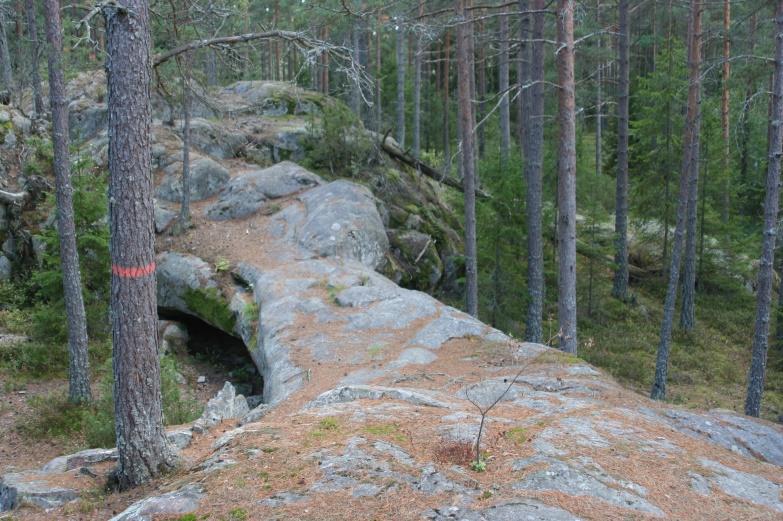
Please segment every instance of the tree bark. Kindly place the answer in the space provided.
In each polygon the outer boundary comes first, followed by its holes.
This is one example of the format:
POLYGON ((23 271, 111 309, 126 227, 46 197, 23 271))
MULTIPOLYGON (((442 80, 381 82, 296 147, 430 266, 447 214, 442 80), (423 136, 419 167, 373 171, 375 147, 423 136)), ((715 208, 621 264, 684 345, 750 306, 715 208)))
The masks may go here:
POLYGON ((405 57, 405 40, 402 25, 398 25, 396 32, 396 52, 397 68, 396 85, 397 89, 396 114, 397 119, 396 130, 396 138, 401 147, 405 149, 405 119, 405 57))
POLYGON ((577 348, 576 269, 576 142, 575 109, 574 48, 574 0, 559 0, 557 15, 557 60, 559 95, 558 122, 559 133, 558 144, 558 266, 559 279, 558 312, 560 341, 559 346, 565 352, 576 354, 577 348))
POLYGON ((62 32, 58 0, 46 0, 44 4, 46 23, 46 34, 49 45, 48 57, 49 91, 52 119, 53 162, 57 209, 57 219, 66 316, 68 327, 69 363, 69 400, 73 403, 82 403, 91 401, 89 372, 88 341, 77 246, 73 205, 73 193, 70 168, 68 112, 62 68, 62 32))
POLYGON ((0 12, 0 60, 2 60, 2 71, 4 88, 10 92, 12 91, 14 86, 12 65, 8 41, 5 25, 6 21, 4 13, 0 12))
POLYGON ((698 122, 699 68, 691 56, 692 49, 699 46, 699 30, 702 5, 702 0, 691 0, 691 19, 689 23, 689 75, 688 106, 683 141, 683 159, 679 187, 675 230, 670 257, 669 275, 665 300, 656 363, 655 379, 651 391, 651 398, 659 400, 665 399, 670 345, 682 257, 686 221, 686 216, 691 186, 690 180, 693 157, 694 136, 698 122))
POLYGON ((25 9, 27 21, 28 33, 28 38, 30 42, 31 64, 31 85, 33 90, 34 106, 35 117, 41 117, 44 111, 41 84, 39 70, 40 47, 37 32, 36 12, 34 0, 25 0, 25 9))
POLYGON ((615 217, 615 255, 616 269, 614 275, 612 294, 622 300, 626 300, 628 289, 628 239, 627 234, 628 212, 628 154, 629 132, 629 94, 630 76, 629 53, 630 48, 629 5, 628 0, 620 0, 618 7, 619 28, 618 43, 619 72, 618 109, 617 175, 616 180, 615 217))
POLYGON ((473 36, 473 27, 465 8, 468 0, 459 0, 458 5, 457 45, 458 101, 460 107, 459 122, 461 141, 465 218, 466 310, 471 316, 478 317, 477 253, 476 238, 475 188, 476 184, 474 151, 475 150, 470 78, 473 74, 471 46, 470 41, 473 36))
POLYGON ((182 233, 190 226, 190 205, 191 193, 190 158, 191 104, 190 77, 187 71, 189 71, 189 60, 185 59, 182 83, 183 134, 182 138, 183 148, 182 177, 182 195, 178 227, 182 233))
MULTIPOLYGON (((422 78, 422 64, 424 48, 423 43, 423 34, 415 34, 415 41, 414 68, 413 96, 413 141, 412 148, 414 157, 419 158, 421 150, 421 100, 422 78)), ((423 0, 419 0, 418 12, 420 17, 424 14, 424 4, 423 0)))
POLYGON ((376 131, 379 133, 383 132, 382 125, 382 63, 381 26, 380 21, 376 30, 376 47, 375 64, 376 68, 375 81, 375 113, 376 131))
POLYGON ((509 90, 509 38, 508 15, 501 15, 499 23, 499 35, 500 45, 498 63, 498 88, 501 95, 501 99, 499 104, 500 136, 500 157, 501 169, 505 169, 508 165, 510 149, 510 113, 509 90))
POLYGON ((764 385, 768 346, 770 311, 770 305, 774 275, 773 271, 775 247, 777 232, 780 188, 781 158, 783 151, 783 0, 778 0, 776 12, 776 31, 775 68, 773 84, 773 112, 770 121, 770 136, 767 171, 762 250, 759 266, 756 315, 746 401, 745 406, 745 413, 750 416, 759 417, 764 385))
POLYGON ((533 24, 530 67, 530 79, 532 83, 529 89, 530 109, 527 113, 528 129, 525 133, 526 144, 524 173, 526 184, 526 208, 528 257, 527 268, 528 303, 526 317, 525 340, 532 342, 543 342, 542 320, 545 288, 544 281, 542 204, 543 139, 544 135, 543 121, 544 109, 544 45, 543 41, 544 31, 544 0, 533 0, 533 24))
POLYGON ((520 92, 517 104, 517 137, 520 147, 524 155, 528 153, 526 148, 528 144, 526 133, 526 129, 530 124, 528 116, 531 93, 528 85, 531 80, 530 61, 531 48, 528 44, 529 34, 530 16, 528 13, 529 0, 518 0, 520 16, 519 33, 520 42, 517 55, 517 81, 520 86, 520 92))
POLYGON ((107 32, 108 118, 110 190, 111 256, 112 265, 111 294, 115 416, 118 455, 117 484, 122 489, 139 485, 173 466, 173 458, 165 436, 161 402, 160 366, 158 356, 154 236, 154 213, 150 145, 151 112, 150 108, 151 46, 148 4, 146 0, 122 0, 115 6, 104 8, 107 32))
MULTIPOLYGON (((484 157, 486 145, 486 134, 484 125, 475 123, 482 121, 487 112, 486 107, 487 103, 486 99, 487 95, 487 53, 484 45, 479 45, 476 57, 477 61, 476 74, 476 89, 475 96, 478 101, 478 106, 474 113, 474 126, 477 126, 477 150, 476 159, 477 161, 484 157)), ((484 20, 479 18, 478 24, 478 34, 484 35, 484 20)), ((475 34, 471 41, 471 46, 475 48, 475 34)), ((479 10, 478 15, 480 18, 483 10, 479 10)))
POLYGON ((723 11, 723 53, 722 76, 721 120, 723 144, 722 164, 723 170, 722 174, 723 178, 722 194, 723 202, 721 210, 721 216, 722 222, 727 223, 729 219, 731 200, 731 169, 730 165, 731 159, 730 136, 730 91, 729 84, 731 68, 730 57, 731 42, 730 37, 731 13, 730 0, 724 0, 723 11))
POLYGON ((695 301, 697 265, 697 256, 698 182, 700 166, 701 94, 701 5, 699 11, 692 17, 692 27, 693 35, 688 54, 690 73, 689 81, 694 84, 695 96, 691 97, 689 92, 689 109, 694 115, 691 132, 689 170, 689 194, 687 212, 687 231, 685 249, 682 287, 683 297, 680 319, 680 327, 686 331, 691 331, 695 325, 695 301))
POLYGON ((446 177, 450 177, 452 168, 451 155, 451 141, 450 118, 450 74, 451 34, 447 29, 444 38, 445 38, 443 64, 443 95, 442 99, 443 105, 442 109, 443 113, 443 144, 444 162, 443 171, 446 177))

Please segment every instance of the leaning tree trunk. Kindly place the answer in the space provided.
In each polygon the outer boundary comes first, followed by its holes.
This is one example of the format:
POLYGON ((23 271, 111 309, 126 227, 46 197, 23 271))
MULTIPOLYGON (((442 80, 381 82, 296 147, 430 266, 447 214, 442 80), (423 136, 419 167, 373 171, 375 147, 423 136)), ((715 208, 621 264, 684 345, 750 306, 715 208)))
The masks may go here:
POLYGON ((628 236, 627 232, 628 216, 628 154, 629 132, 629 91, 630 77, 629 56, 630 44, 629 9, 628 0, 619 0, 619 29, 618 44, 619 66, 618 121, 617 168, 615 216, 615 257, 616 267, 614 275, 612 294, 623 301, 627 298, 628 284, 628 236))
POLYGON ((558 262, 559 283, 558 309, 560 349, 569 353, 577 354, 576 271, 576 142, 575 109, 574 52, 574 0, 559 0, 557 15, 557 60, 559 95, 558 124, 559 129, 558 152, 558 262))
POLYGON ((499 108, 500 132, 500 161, 502 170, 508 166, 510 145, 510 114, 509 91, 509 32, 508 15, 502 15, 500 18, 499 36, 500 44, 498 67, 498 72, 499 90, 501 97, 499 108))
POLYGON ((37 34, 36 12, 34 0, 25 0, 25 7, 28 31, 28 38, 30 42, 31 62, 31 82, 33 91, 34 105, 34 110, 37 117, 41 117, 44 111, 41 84, 39 72, 39 67, 40 47, 37 34))
POLYGON ((773 282, 774 251, 777 232, 780 188, 781 158, 783 151, 783 0, 778 0, 776 14, 776 35, 775 68, 773 86, 773 109, 769 124, 770 128, 769 157, 767 169, 762 250, 759 266, 755 328, 752 345, 752 354, 745 407, 745 414, 755 417, 759 417, 765 377, 769 334, 770 306, 773 282))
POLYGON ((540 343, 543 339, 542 324, 545 285, 544 278, 542 199, 543 140, 544 136, 543 120, 544 110, 544 45, 543 41, 544 31, 544 0, 533 0, 533 23, 530 68, 529 109, 526 114, 528 129, 524 134, 526 139, 524 176, 526 181, 526 207, 528 256, 527 269, 528 300, 525 335, 527 341, 540 343))
POLYGON ((397 71, 397 102, 396 106, 397 126, 396 138, 401 147, 405 148, 405 69, 406 67, 405 62, 404 35, 402 26, 397 27, 396 36, 396 49, 397 71))
POLYGON ((457 27, 457 74, 460 136, 461 142, 461 158, 463 175, 465 224, 466 303, 467 312, 474 317, 478 315, 477 249, 476 242, 476 213, 475 206, 476 202, 475 189, 476 183, 474 154, 475 150, 470 77, 473 73, 472 60, 473 56, 470 52, 470 40, 473 36, 472 26, 469 22, 465 4, 467 0, 460 0, 459 4, 458 15, 460 22, 457 27))
POLYGON ((77 246, 73 205, 73 191, 70 178, 69 137, 68 112, 61 61, 62 43, 62 33, 59 0, 46 0, 44 4, 46 21, 46 34, 49 44, 48 59, 49 81, 49 91, 52 119, 53 165, 55 180, 57 215, 64 297, 68 327, 69 363, 69 400, 74 403, 90 402, 91 398, 89 374, 88 341, 77 246))
POLYGON ((693 49, 699 45, 699 34, 702 0, 691 0, 691 19, 689 23, 689 77, 688 104, 683 142, 683 160, 679 186, 675 231, 671 247, 669 275, 661 325, 660 338, 657 355, 655 377, 651 392, 651 398, 660 400, 665 399, 670 345, 682 257, 688 201, 690 197, 690 174, 694 157, 694 145, 699 146, 694 134, 697 128, 699 91, 700 87, 698 82, 699 66, 692 58, 693 49))
POLYGON ((701 12, 693 17, 693 43, 689 50, 690 81, 695 83, 696 94, 695 103, 695 115, 693 123, 689 180, 689 194, 687 210, 687 230, 683 272, 682 303, 680 319, 680 325, 684 331, 691 331, 695 325, 695 300, 697 265, 697 231, 698 181, 700 166, 701 86, 701 12))
POLYGON ((157 341, 153 187, 150 160, 150 111, 151 42, 147 0, 122 0, 118 5, 105 8, 108 61, 108 120, 110 188, 111 258, 112 265, 111 294, 115 416, 118 456, 117 483, 120 488, 136 487, 173 466, 173 460, 163 427, 160 375, 157 341))

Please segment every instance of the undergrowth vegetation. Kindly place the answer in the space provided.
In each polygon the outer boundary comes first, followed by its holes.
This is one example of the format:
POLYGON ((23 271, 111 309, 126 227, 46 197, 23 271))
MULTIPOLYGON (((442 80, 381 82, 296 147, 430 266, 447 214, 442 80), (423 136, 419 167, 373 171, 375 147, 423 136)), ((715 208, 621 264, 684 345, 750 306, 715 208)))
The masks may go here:
MULTIPOLYGON (((72 165, 76 230, 89 339, 89 351, 95 399, 90 405, 75 405, 68 402, 63 381, 61 390, 27 399, 32 412, 21 419, 17 426, 21 433, 32 439, 60 438, 75 448, 115 446, 112 387, 111 344, 108 309, 110 273, 109 236, 107 221, 107 175, 85 157, 78 156, 72 165)), ((51 217, 35 238, 38 265, 30 267, 12 282, 0 282, 0 330, 29 337, 29 341, 18 343, 0 343, 0 376, 3 382, 2 392, 19 392, 31 381, 66 380, 68 368, 67 333, 54 199, 53 193, 40 205, 51 217)), ((167 426, 191 422, 200 415, 201 407, 190 392, 182 391, 177 361, 172 356, 165 356, 160 359, 164 420, 167 426)), ((45 175, 51 167, 51 145, 44 140, 34 142, 34 151, 26 167, 30 174, 45 175)))

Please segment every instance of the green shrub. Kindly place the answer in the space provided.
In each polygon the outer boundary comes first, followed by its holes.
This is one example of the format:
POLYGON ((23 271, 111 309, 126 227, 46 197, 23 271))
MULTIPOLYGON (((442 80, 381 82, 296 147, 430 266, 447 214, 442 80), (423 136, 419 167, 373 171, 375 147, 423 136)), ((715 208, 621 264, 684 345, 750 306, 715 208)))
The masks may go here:
MULTIPOLYGON (((91 405, 77 406, 69 403, 66 396, 58 394, 32 398, 28 401, 34 411, 17 425, 20 431, 34 439, 83 436, 86 447, 110 447, 115 445, 113 390, 113 376, 111 360, 106 360, 100 370, 103 374, 95 401, 91 405)), ((169 357, 162 357, 161 364, 162 402, 165 425, 173 425, 191 422, 201 414, 201 405, 190 395, 183 395, 177 382, 177 368, 175 360, 169 357)))
POLYGON ((0 366, 13 374, 22 374, 36 378, 61 374, 68 366, 68 358, 67 345, 60 343, 48 343, 35 340, 17 344, 0 345, 0 366))
POLYGON ((362 129, 361 124, 355 114, 341 102, 335 100, 331 100, 322 107, 323 113, 319 116, 313 115, 308 123, 308 133, 304 142, 304 147, 306 151, 306 166, 314 170, 334 176, 354 176, 359 168, 371 162, 373 149, 371 142, 362 129))

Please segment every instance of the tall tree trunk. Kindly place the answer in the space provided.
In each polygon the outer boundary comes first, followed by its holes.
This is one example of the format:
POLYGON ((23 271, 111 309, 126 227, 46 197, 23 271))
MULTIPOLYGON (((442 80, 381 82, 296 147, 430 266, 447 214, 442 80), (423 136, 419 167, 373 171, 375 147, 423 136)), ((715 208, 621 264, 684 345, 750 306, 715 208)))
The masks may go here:
POLYGON ((757 305, 755 327, 752 345, 752 356, 748 379, 747 395, 745 405, 745 413, 750 416, 758 417, 760 412, 767 358, 770 314, 770 305, 774 275, 773 271, 776 236, 777 232, 780 188, 781 158, 783 151, 783 0, 778 0, 776 12, 776 32, 775 65, 773 88, 773 111, 769 125, 771 129, 769 146, 764 211, 764 223, 762 249, 759 267, 757 290, 757 305))
POLYGON ((405 41, 403 28, 401 24, 397 26, 396 35, 396 48, 397 70, 396 82, 397 88, 396 117, 397 117, 396 132, 396 138, 401 147, 405 150, 405 120, 405 72, 406 67, 405 60, 405 41))
POLYGON ((671 252, 668 283, 664 306, 656 364, 655 378, 651 392, 651 398, 659 400, 665 399, 670 345, 682 257, 686 222, 686 214, 692 185, 690 181, 694 157, 694 145, 698 147, 698 140, 694 135, 698 130, 698 103, 700 87, 699 80, 700 69, 692 51, 700 45, 700 22, 702 7, 702 0, 691 0, 691 9, 688 40, 689 50, 689 81, 687 113, 683 141, 683 158, 678 197, 676 224, 671 252))
POLYGON ((630 76, 629 53, 630 48, 629 5, 628 0, 620 0, 618 8, 619 28, 618 44, 619 66, 618 111, 617 177, 616 183, 615 218, 615 269, 612 292, 615 297, 624 301, 627 297, 629 272, 628 271, 628 241, 627 234, 628 212, 628 154, 629 132, 629 94, 630 76))
POLYGON ((3 87, 10 93, 13 89, 14 85, 13 78, 13 71, 11 58, 5 24, 6 22, 5 15, 0 9, 0 60, 2 60, 3 87))
POLYGON ((205 50, 205 73, 208 86, 215 86, 218 84, 217 63, 217 58, 216 51, 210 48, 205 50))
POLYGON ((684 257, 683 278, 683 298, 680 317, 680 325, 684 331, 691 331, 695 324, 695 301, 697 265, 697 239, 698 182, 700 166, 701 95, 701 11, 693 19, 693 42, 689 50, 690 82, 695 82, 696 96, 694 100, 689 97, 689 104, 694 103, 693 128, 690 145, 691 151, 689 181, 690 185, 687 212, 687 231, 684 257))
MULTIPOLYGON (((669 229, 669 210, 670 188, 670 179, 672 167, 672 131, 673 124, 672 103, 670 97, 667 97, 666 108, 666 154, 664 164, 664 191, 663 214, 663 234, 662 257, 662 264, 665 270, 668 263, 669 229)), ((672 10, 672 4, 673 0, 669 0, 668 13, 668 31, 667 36, 668 76, 672 78, 673 70, 673 39, 672 39, 674 16, 672 10)))
POLYGON ((49 93, 52 118, 53 166, 55 177, 57 216, 65 306, 68 326, 69 364, 69 400, 73 403, 89 402, 92 396, 90 387, 87 328, 83 298, 76 237, 70 166, 68 112, 62 68, 62 33, 59 0, 46 0, 44 4, 46 23, 46 34, 49 45, 48 55, 49 93))
POLYGON ((519 36, 520 42, 518 50, 516 62, 517 68, 517 81, 520 86, 520 91, 517 103, 517 139, 524 156, 527 152, 526 148, 527 144, 526 129, 530 124, 528 119, 529 105, 531 93, 528 85, 531 80, 530 65, 530 58, 531 48, 528 43, 529 36, 530 15, 528 14, 529 0, 519 0, 518 4, 520 13, 519 36))
POLYGON ((190 166, 191 100, 190 77, 187 71, 189 71, 189 58, 186 54, 184 61, 184 72, 182 78, 182 100, 183 122, 182 136, 183 150, 182 173, 182 194, 178 228, 183 233, 190 225, 190 215, 191 183, 190 166))
POLYGON ((473 74, 472 60, 474 55, 470 52, 470 41, 473 37, 473 27, 469 20, 470 16, 465 8, 468 0, 459 0, 458 7, 457 48, 457 57, 459 120, 463 177, 465 224, 466 308, 468 313, 474 317, 478 316, 478 299, 476 230, 475 195, 476 182, 474 153, 475 149, 470 78, 473 74))
MULTIPOLYGON (((362 119, 362 97, 361 84, 357 77, 355 80, 354 78, 346 78, 351 86, 351 107, 357 118, 362 119)), ((352 39, 352 58, 356 64, 361 64, 361 35, 363 28, 361 19, 358 17, 353 26, 351 35, 352 39)))
POLYGON ((376 131, 379 133, 383 132, 382 125, 383 125, 382 118, 382 63, 381 26, 380 21, 376 30, 375 68, 376 66, 375 83, 375 115, 376 131))
POLYGON ((559 0, 557 15, 557 61, 559 94, 558 99, 558 126, 559 130, 558 147, 558 266, 559 279, 558 312, 560 341, 559 348, 566 352, 576 354, 577 348, 576 269, 576 141, 575 110, 574 47, 574 0, 559 0))
POLYGON ((730 5, 730 0, 724 0, 723 11, 723 49, 722 82, 721 119, 723 145, 722 162, 723 170, 722 174, 723 178, 721 216, 722 222, 727 223, 730 215, 731 195, 731 178, 730 161, 731 157, 730 138, 730 93, 729 84, 731 67, 730 60, 730 50, 731 46, 730 35, 731 16, 730 5))
POLYGON ((44 111, 41 84, 39 70, 40 47, 37 32, 36 10, 34 0, 25 0, 25 7, 28 31, 28 38, 30 42, 31 64, 31 83, 33 91, 34 110, 36 117, 42 117, 44 111))
POLYGON ((117 6, 105 8, 108 60, 108 119, 110 190, 111 256, 112 265, 111 294, 115 416, 118 456, 117 483, 120 488, 136 487, 173 466, 173 460, 163 427, 157 333, 153 187, 150 161, 150 111, 151 45, 148 5, 146 0, 121 0, 117 6))
POLYGON ((544 133, 543 123, 544 109, 544 18, 543 12, 545 0, 533 0, 533 24, 530 67, 530 79, 532 83, 529 89, 530 108, 526 116, 528 129, 525 133, 525 160, 524 173, 526 184, 526 201, 527 247, 528 251, 527 268, 528 303, 526 317, 525 340, 532 342, 543 342, 542 320, 545 288, 544 279, 542 200, 543 141, 544 133))
MULTIPOLYGON (((414 106, 413 111, 413 156, 420 159, 421 139, 421 99, 422 77, 423 41, 423 34, 415 34, 415 41, 414 68, 413 101, 414 106)), ((424 1, 419 0, 419 16, 421 17, 424 12, 424 1)))
MULTIPOLYGON (((476 73, 476 89, 475 96, 478 101, 478 106, 474 113, 474 120, 481 123, 487 112, 486 107, 487 103, 486 99, 487 95, 487 53, 484 45, 479 45, 476 56, 477 60, 476 73)), ((486 138, 485 126, 481 124, 477 126, 477 150, 476 161, 484 157, 485 152, 486 138)), ((479 35, 484 35, 484 22, 481 18, 478 22, 478 31, 479 35)), ((475 34, 470 44, 475 48, 475 34)), ((478 15, 480 19, 483 11, 479 10, 478 15)))
MULTIPOLYGON (((750 116, 751 102, 755 89, 755 79, 752 74, 748 74, 747 78, 746 93, 742 111, 740 131, 740 163, 739 167, 740 181, 740 185, 743 195, 749 182, 750 158, 750 116)), ((757 26, 758 24, 756 11, 750 17, 749 36, 750 40, 749 55, 753 55, 755 50, 757 26)), ((741 206, 740 212, 745 213, 741 206)))
POLYGON ((451 141, 450 118, 450 66, 451 42, 450 38, 451 34, 447 29, 444 37, 445 39, 443 65, 444 72, 443 75, 443 127, 442 125, 443 135, 444 165, 443 170, 444 174, 450 177, 452 168, 451 157, 451 141))
POLYGON ((510 115, 509 90, 509 38, 508 15, 502 15, 500 18, 499 37, 500 43, 498 67, 498 87, 501 97, 499 108, 500 132, 500 157, 501 169, 503 170, 507 167, 509 159, 510 141, 510 115))

